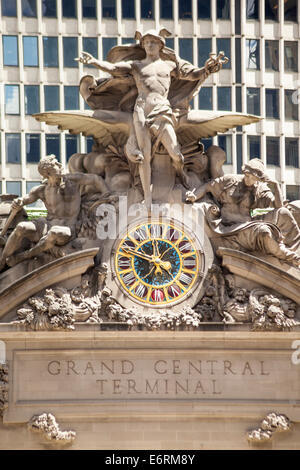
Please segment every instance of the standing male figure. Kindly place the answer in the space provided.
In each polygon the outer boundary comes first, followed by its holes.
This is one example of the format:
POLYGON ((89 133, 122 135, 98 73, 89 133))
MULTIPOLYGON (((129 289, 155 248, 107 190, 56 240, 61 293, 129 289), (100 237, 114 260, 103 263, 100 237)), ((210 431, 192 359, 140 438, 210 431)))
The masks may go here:
POLYGON ((134 133, 129 136, 126 146, 126 152, 129 159, 135 163, 140 163, 140 175, 146 206, 151 208, 151 160, 158 143, 162 143, 167 151, 178 174, 181 178, 184 185, 187 185, 187 177, 184 171, 184 159, 179 146, 175 130, 176 117, 168 98, 172 77, 202 83, 211 73, 219 71, 223 62, 219 59, 211 60, 202 68, 197 68, 173 54, 169 53, 169 59, 161 58, 165 43, 164 35, 171 35, 165 30, 158 32, 151 30, 142 35, 137 33, 136 38, 140 40, 140 45, 145 51, 145 58, 140 60, 132 60, 113 63, 98 60, 84 51, 78 60, 84 64, 93 65, 105 72, 109 72, 112 76, 126 79, 130 74, 134 79, 138 93, 135 103, 133 115, 134 133), (153 146, 153 139, 157 140, 153 146))
POLYGON ((75 229, 80 209, 81 200, 80 187, 86 185, 93 185, 95 192, 107 193, 108 189, 105 183, 101 177, 96 175, 80 173, 70 174, 63 174, 61 162, 60 164, 54 155, 49 155, 41 159, 38 165, 38 171, 45 179, 42 184, 32 189, 29 194, 22 198, 15 199, 12 204, 12 210, 20 210, 23 206, 33 203, 39 199, 43 201, 47 209, 48 213, 47 218, 40 218, 30 221, 20 222, 13 231, 9 237, 4 247, 0 261, 0 272, 4 268, 6 264, 12 266, 26 259, 29 259, 50 250, 60 256, 64 253, 57 247, 64 245, 76 237, 75 229), (37 243, 34 247, 28 250, 15 254, 21 247, 24 239, 37 243))

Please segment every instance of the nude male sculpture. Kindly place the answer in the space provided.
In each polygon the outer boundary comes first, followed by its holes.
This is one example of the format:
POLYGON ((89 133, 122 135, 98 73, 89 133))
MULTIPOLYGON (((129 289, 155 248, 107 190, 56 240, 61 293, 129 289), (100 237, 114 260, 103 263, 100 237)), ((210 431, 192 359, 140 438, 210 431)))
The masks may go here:
POLYGON ((175 56, 169 60, 163 60, 159 55, 165 44, 165 40, 157 31, 151 30, 140 36, 140 43, 146 54, 145 59, 112 63, 98 60, 88 53, 83 52, 78 60, 84 64, 93 65, 103 71, 108 72, 113 76, 126 78, 126 74, 133 76, 138 92, 135 103, 133 115, 134 133, 130 135, 125 149, 128 157, 133 163, 141 163, 139 170, 145 199, 145 203, 148 209, 151 205, 151 159, 154 153, 153 140, 159 141, 166 149, 178 174, 181 178, 184 185, 187 185, 187 177, 184 171, 184 159, 179 146, 175 130, 175 124, 176 118, 168 99, 172 76, 186 80, 203 82, 210 74, 219 71, 222 65, 220 61, 213 61, 202 68, 197 68, 175 56))
POLYGON ((57 160, 54 155, 49 155, 41 159, 38 165, 38 171, 45 179, 42 184, 32 189, 29 194, 22 198, 15 199, 12 204, 12 210, 20 210, 23 206, 33 203, 39 199, 43 201, 48 211, 47 218, 41 218, 34 220, 19 223, 9 237, 4 247, 0 261, 0 270, 3 270, 6 264, 12 266, 24 260, 29 259, 49 250, 62 257, 63 253, 58 247, 64 245, 76 237, 75 228, 80 210, 81 199, 80 192, 81 185, 93 185, 95 192, 107 193, 108 189, 105 183, 101 177, 96 175, 80 173, 66 175, 62 173, 62 166, 57 160), (36 243, 34 247, 28 250, 15 254, 21 247, 24 238, 36 243))

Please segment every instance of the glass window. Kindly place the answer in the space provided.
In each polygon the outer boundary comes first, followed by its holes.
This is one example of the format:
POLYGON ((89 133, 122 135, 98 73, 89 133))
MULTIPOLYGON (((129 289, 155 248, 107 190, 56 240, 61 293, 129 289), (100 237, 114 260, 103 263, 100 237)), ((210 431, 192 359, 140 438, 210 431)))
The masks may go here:
POLYGON ((199 96, 199 109, 210 110, 214 109, 213 108, 212 97, 212 87, 203 87, 200 89, 199 96))
POLYGON ((279 90, 275 89, 266 89, 266 118, 277 119, 279 119, 279 90))
POLYGON ((207 138, 205 139, 201 139, 201 143, 204 145, 204 149, 206 152, 208 148, 212 145, 213 145, 213 141, 212 138, 207 138))
POLYGON ((137 41, 133 38, 122 38, 122 44, 135 44, 136 42, 137 41))
POLYGON ((231 54, 231 40, 226 38, 218 38, 217 41, 217 51, 224 51, 225 55, 225 56, 229 58, 229 62, 226 64, 224 64, 222 68, 225 69, 230 69, 231 67, 231 60, 230 62, 231 54))
POLYGON ((259 40, 253 39, 246 39, 247 68, 250 69, 254 69, 259 70, 260 68, 260 61, 259 44, 259 40))
POLYGON ((218 145, 225 151, 226 155, 226 159, 225 164, 231 164, 232 162, 232 136, 230 135, 219 135, 218 138, 218 145))
POLYGON ((103 18, 116 18, 116 1, 114 0, 102 0, 102 14, 103 18))
POLYGON ((20 181, 7 181, 6 184, 6 193, 9 194, 19 196, 23 195, 22 194, 22 186, 20 181))
POLYGON ((71 156, 73 154, 78 152, 79 144, 79 140, 77 135, 74 135, 66 134, 65 138, 66 160, 68 161, 71 156))
POLYGON ((56 0, 42 0, 42 15, 45 17, 49 17, 56 18, 57 16, 57 11, 56 0))
POLYGON ((237 169, 237 173, 240 174, 242 173, 243 159, 242 157, 243 151, 242 135, 241 134, 237 134, 236 137, 236 155, 237 169))
POLYGON ((41 112, 40 111, 40 105, 39 86, 37 85, 25 85, 24 88, 25 109, 25 113, 26 115, 30 115, 41 112))
MULTIPOLYGON (((91 54, 96 58, 98 58, 98 39, 95 37, 87 37, 83 38, 83 50, 91 54)), ((91 67, 93 66, 88 66, 91 67)))
POLYGON ((6 114, 19 115, 20 113, 19 98, 19 85, 5 85, 5 112, 6 114))
POLYGON ((198 12, 198 19, 210 19, 211 17, 211 4, 210 0, 197 0, 198 12))
POLYGON ((88 153, 92 152, 94 143, 94 141, 93 137, 86 137, 86 153, 88 153))
POLYGON ((259 1, 257 0, 247 0, 246 9, 246 15, 247 19, 253 19, 255 20, 259 18, 259 1))
POLYGON ((292 201, 299 200, 300 198, 300 187, 296 185, 286 185, 286 198, 288 201, 292 201))
POLYGON ((92 18, 96 19, 97 17, 97 11, 96 4, 96 0, 82 0, 82 14, 83 18, 92 18))
POLYGON ((277 40, 266 40, 265 43, 265 66, 266 70, 271 70, 278 71, 279 69, 279 44, 277 40))
POLYGON ((260 158, 261 152, 261 140, 260 136, 248 136, 247 139, 247 153, 248 159, 256 158, 260 158))
POLYGON ((64 37, 63 40, 63 53, 64 67, 78 67, 78 62, 73 59, 78 57, 78 42, 77 37, 64 37))
POLYGON ((236 74, 236 83, 241 83, 241 40, 240 38, 236 38, 235 41, 235 56, 236 74))
POLYGON ((267 137, 266 140, 266 151, 267 163, 268 165, 272 165, 279 166, 280 164, 280 141, 279 137, 267 137))
POLYGON ((231 111, 231 87, 218 87, 217 91, 218 103, 218 110, 227 111, 231 111))
POLYGON ((59 86, 53 85, 46 85, 44 86, 45 106, 45 111, 53 111, 58 110, 61 108, 60 107, 59 86))
POLYGON ((46 67, 58 67, 58 38, 56 37, 50 37, 44 36, 43 39, 43 44, 44 66, 46 67))
POLYGON ((293 95, 295 92, 297 90, 285 90, 285 119, 288 120, 298 120, 298 101, 293 99, 293 95))
POLYGON ((144 19, 153 19, 154 17, 154 5, 153 0, 141 0, 141 18, 144 19))
POLYGON ((192 1, 190 0, 181 0, 179 3, 179 18, 182 19, 192 19, 192 1))
POLYGON ((8 133, 5 135, 6 155, 6 162, 9 163, 20 163, 21 161, 21 134, 19 133, 8 133))
POLYGON ((40 134, 25 134, 26 150, 26 162, 29 163, 38 163, 40 160, 40 134))
POLYGON ((38 38, 35 36, 23 36, 23 54, 24 66, 27 66, 36 67, 39 65, 38 56, 38 38))
POLYGON ((299 168, 299 142, 297 138, 285 138, 285 161, 287 166, 291 166, 294 167, 299 168))
POLYGON ((16 0, 2 0, 2 14, 3 16, 16 17, 17 15, 17 11, 16 0))
POLYGON ((102 41, 102 51, 103 59, 104 61, 107 57, 107 55, 111 48, 117 45, 117 38, 116 38, 110 37, 112 38, 103 38, 102 41))
POLYGON ((260 115, 260 89, 258 88, 247 88, 247 113, 255 115, 260 115))
POLYGON ((62 0, 62 16, 68 18, 77 18, 76 4, 76 0, 62 0))
POLYGON ((236 112, 242 112, 242 101, 241 86, 236 86, 236 112))
POLYGON ((298 72, 298 43, 295 41, 285 41, 284 44, 284 57, 285 71, 289 71, 298 72))
POLYGON ((284 2, 284 21, 288 21, 297 22, 297 1, 299 0, 292 0, 284 2))
POLYGON ((179 41, 179 54, 181 58, 188 61, 192 63, 193 61, 193 39, 189 38, 180 38, 179 41))
POLYGON ((278 21, 278 0, 265 0, 265 20, 278 21))
POLYGON ((60 134, 46 134, 46 153, 47 155, 54 154, 58 160, 59 162, 60 160, 60 134))
POLYGON ((122 0, 122 18, 130 19, 134 19, 135 17, 135 0, 122 0))
POLYGON ((166 47, 170 48, 174 50, 174 38, 165 38, 166 46, 166 47))
POLYGON ((160 18, 165 19, 172 19, 173 17, 173 0, 160 0, 160 18))
POLYGON ((211 39, 198 39, 198 65, 199 67, 203 67, 204 66, 206 61, 209 57, 210 52, 212 52, 212 43, 211 39))
MULTIPOLYGON (((26 194, 30 194, 28 193, 34 188, 40 185, 40 182, 34 181, 26 181, 26 194)), ((32 207, 41 208, 45 208, 44 204, 43 203, 41 200, 38 200, 33 203, 26 205, 26 207, 32 207)))
POLYGON ((17 66, 19 65, 18 56, 18 41, 17 36, 6 36, 4 34, 2 38, 3 42, 3 65, 6 66, 17 66))
POLYGON ((217 0, 217 18, 220 19, 230 19, 230 0, 217 0))
POLYGON ((22 0, 22 15, 25 17, 37 17, 37 11, 36 0, 22 0))
POLYGON ((79 87, 77 86, 64 86, 64 109, 67 110, 78 110, 79 108, 79 87))

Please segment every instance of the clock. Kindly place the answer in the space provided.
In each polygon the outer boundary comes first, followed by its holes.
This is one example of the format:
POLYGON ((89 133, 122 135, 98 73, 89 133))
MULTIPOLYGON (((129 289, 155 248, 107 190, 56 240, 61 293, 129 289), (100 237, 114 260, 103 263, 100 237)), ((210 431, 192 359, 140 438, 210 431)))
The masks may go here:
POLYGON ((204 274, 207 269, 203 247, 193 232, 180 222, 173 219, 165 218, 156 219, 150 218, 145 218, 137 222, 130 224, 124 232, 115 242, 111 250, 110 261, 110 268, 111 278, 108 286, 112 289, 112 294, 124 307, 139 306, 145 311, 155 308, 175 307, 189 300, 194 304, 195 291, 198 292, 203 280, 204 274))

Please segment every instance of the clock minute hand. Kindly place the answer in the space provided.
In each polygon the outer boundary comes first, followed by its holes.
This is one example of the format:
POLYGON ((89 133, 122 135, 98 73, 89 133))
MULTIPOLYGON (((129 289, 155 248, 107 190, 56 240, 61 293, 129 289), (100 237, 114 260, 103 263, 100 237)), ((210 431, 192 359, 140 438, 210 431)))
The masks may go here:
POLYGON ((122 247, 122 250, 130 255, 132 255, 137 256, 150 262, 153 262, 153 257, 149 255, 143 253, 130 249, 122 247))

